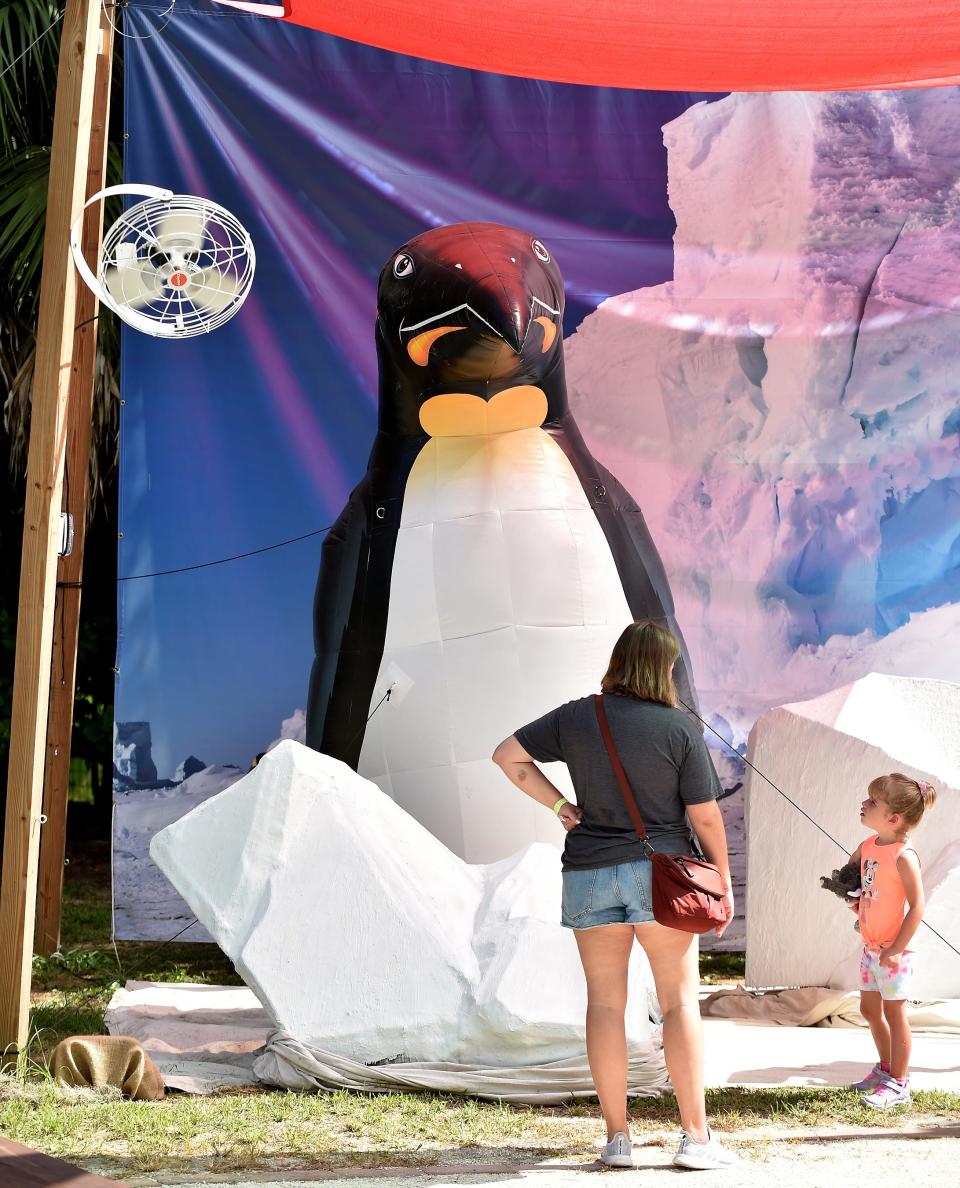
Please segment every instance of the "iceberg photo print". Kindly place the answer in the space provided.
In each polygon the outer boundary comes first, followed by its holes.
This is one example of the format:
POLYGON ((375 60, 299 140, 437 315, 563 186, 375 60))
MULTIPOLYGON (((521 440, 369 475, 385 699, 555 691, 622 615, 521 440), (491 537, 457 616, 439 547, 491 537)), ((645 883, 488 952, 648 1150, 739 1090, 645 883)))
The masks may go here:
POLYGON ((702 704, 738 746, 765 708, 815 695, 874 671, 957 680, 960 651, 952 642, 960 616, 960 265, 957 211, 960 204, 960 146, 951 148, 960 92, 949 89, 890 93, 735 95, 694 107, 663 129, 668 153, 670 204, 677 220, 673 281, 612 297, 587 317, 566 345, 571 402, 596 454, 638 492, 667 568, 702 704))

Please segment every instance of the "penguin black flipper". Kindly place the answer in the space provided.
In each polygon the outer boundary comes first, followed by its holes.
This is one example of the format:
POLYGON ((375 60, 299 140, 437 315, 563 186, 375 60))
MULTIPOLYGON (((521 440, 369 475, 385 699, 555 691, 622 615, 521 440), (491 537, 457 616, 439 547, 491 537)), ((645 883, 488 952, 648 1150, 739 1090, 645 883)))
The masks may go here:
POLYGON ((685 704, 698 712, 698 704, 690 675, 691 668, 686 646, 677 622, 668 579, 658 552, 639 506, 622 484, 591 455, 572 416, 568 414, 555 425, 547 427, 568 458, 598 519, 619 573, 625 597, 634 620, 650 619, 665 626, 679 641, 682 651, 674 672, 678 695, 685 704))
POLYGON ((357 769, 372 698, 382 658, 388 618, 392 569, 407 477, 424 439, 385 440, 378 434, 364 479, 354 489, 342 513, 324 540, 314 602, 314 656, 306 710, 306 744, 357 769))

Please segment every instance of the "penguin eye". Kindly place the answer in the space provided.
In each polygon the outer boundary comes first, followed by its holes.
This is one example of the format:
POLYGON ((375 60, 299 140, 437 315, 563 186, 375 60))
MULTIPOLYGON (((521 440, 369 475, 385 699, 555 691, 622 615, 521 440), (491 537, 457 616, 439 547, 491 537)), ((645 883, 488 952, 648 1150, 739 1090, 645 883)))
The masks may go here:
POLYGON ((405 253, 401 253, 394 259, 393 270, 394 276, 399 279, 404 279, 413 275, 414 271, 414 263, 411 257, 405 253))
POLYGON ((540 240, 536 239, 532 241, 532 248, 534 253, 541 262, 546 263, 550 262, 550 254, 540 240))

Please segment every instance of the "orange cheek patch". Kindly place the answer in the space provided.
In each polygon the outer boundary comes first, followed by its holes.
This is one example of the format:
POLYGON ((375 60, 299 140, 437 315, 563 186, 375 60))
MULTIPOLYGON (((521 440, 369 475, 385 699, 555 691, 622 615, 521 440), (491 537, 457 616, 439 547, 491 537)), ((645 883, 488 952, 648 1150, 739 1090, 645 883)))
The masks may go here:
POLYGON ((541 426, 547 414, 547 399, 542 390, 532 385, 521 385, 499 392, 489 402, 475 395, 463 393, 447 393, 433 397, 424 403, 419 412, 420 424, 431 437, 482 436, 506 433, 541 426))
POLYGON ((541 316, 534 319, 534 321, 542 326, 544 333, 544 339, 541 348, 541 353, 545 353, 553 343, 556 333, 556 323, 546 316, 541 316))
POLYGON ((464 329, 464 327, 454 326, 439 326, 422 333, 408 341, 406 348, 409 355, 413 362, 419 366, 423 367, 427 366, 430 350, 435 341, 445 335, 464 329))

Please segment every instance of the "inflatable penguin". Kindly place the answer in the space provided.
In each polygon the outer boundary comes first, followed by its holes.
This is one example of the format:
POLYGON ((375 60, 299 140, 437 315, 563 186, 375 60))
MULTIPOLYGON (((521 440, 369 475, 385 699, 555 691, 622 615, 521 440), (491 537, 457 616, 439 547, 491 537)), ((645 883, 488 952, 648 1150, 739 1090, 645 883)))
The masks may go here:
MULTIPOLYGON (((494 862, 539 839, 563 844, 554 819, 509 784, 489 758, 499 740, 556 705, 597 690, 615 640, 630 620, 653 618, 679 636, 666 576, 640 510, 619 483, 591 457, 567 405, 562 350, 563 281, 548 246, 520 230, 492 224, 468 223, 432 229, 408 242, 384 265, 378 289, 379 424, 367 472, 324 542, 315 603, 315 655, 307 711, 307 744, 346 762, 376 783, 458 855, 470 862, 494 862)), ((686 651, 674 671, 682 700, 692 704, 686 651)), ((565 791, 570 788, 564 767, 549 772, 565 791)))

